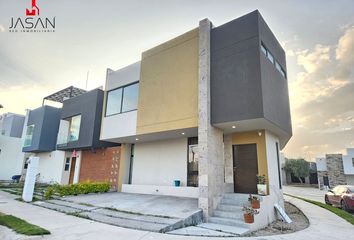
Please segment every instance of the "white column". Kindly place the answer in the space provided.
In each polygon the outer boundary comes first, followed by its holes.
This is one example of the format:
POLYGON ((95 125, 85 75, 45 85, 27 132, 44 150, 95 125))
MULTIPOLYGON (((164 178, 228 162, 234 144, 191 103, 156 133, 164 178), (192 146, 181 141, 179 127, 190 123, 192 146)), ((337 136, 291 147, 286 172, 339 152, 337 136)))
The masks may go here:
POLYGON ((30 157, 29 159, 24 186, 23 190, 22 199, 27 202, 31 202, 33 198, 33 194, 36 180, 36 176, 38 171, 39 157, 30 157))

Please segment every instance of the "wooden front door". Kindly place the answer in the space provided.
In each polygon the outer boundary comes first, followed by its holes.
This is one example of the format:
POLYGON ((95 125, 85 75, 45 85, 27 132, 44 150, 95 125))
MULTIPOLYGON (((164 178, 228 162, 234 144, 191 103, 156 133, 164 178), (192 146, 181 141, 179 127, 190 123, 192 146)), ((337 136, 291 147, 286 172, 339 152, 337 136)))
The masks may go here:
POLYGON ((257 144, 243 144, 241 145, 233 145, 233 162, 234 184, 234 193, 248 193, 257 194, 257 176, 258 172, 257 149, 257 144))
POLYGON ((76 157, 72 157, 71 162, 70 171, 69 180, 69 184, 72 184, 73 182, 74 175, 75 171, 76 159, 76 157))

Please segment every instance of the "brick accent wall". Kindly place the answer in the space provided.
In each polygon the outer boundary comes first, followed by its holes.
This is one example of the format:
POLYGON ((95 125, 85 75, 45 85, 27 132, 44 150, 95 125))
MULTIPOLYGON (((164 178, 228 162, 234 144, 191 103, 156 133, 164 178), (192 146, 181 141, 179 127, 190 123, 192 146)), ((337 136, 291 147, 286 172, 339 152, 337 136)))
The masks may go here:
POLYGON ((93 152, 89 150, 82 151, 81 157, 81 161, 79 178, 79 182, 92 181, 90 182, 97 181, 109 181, 112 185, 112 190, 117 190, 118 184, 119 163, 120 157, 120 147, 110 147, 112 148, 97 149, 93 152))

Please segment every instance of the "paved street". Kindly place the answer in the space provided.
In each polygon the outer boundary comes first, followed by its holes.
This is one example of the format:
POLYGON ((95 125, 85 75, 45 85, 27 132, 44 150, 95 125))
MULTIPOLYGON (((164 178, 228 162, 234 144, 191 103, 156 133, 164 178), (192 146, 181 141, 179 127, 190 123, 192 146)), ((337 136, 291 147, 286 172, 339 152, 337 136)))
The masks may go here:
POLYGON ((320 190, 317 188, 306 187, 288 186, 283 186, 283 192, 291 195, 301 197, 312 200, 324 203, 324 196, 327 191, 325 190, 320 190))
MULTIPOLYGON (((51 240, 56 239, 75 240, 79 239, 92 240, 102 239, 106 240, 115 239, 143 240, 178 239, 196 239, 200 240, 204 239, 208 240, 215 239, 224 239, 226 238, 199 237, 181 236, 141 231, 117 227, 71 216, 58 212, 24 203, 14 200, 14 196, 0 191, 0 212, 14 215, 32 223, 48 229, 52 234, 48 236, 40 237, 27 237, 16 234, 0 226, 0 239, 4 240, 27 239, 47 239, 51 240)), ((241 238, 247 240, 255 239, 270 240, 294 240, 319 239, 324 240, 328 239, 333 240, 342 240, 354 235, 354 227, 349 223, 330 212, 306 202, 286 196, 286 200, 300 208, 308 218, 310 222, 310 226, 306 229, 295 233, 289 234, 261 237, 241 238)), ((234 240, 239 238, 230 238, 234 240)))

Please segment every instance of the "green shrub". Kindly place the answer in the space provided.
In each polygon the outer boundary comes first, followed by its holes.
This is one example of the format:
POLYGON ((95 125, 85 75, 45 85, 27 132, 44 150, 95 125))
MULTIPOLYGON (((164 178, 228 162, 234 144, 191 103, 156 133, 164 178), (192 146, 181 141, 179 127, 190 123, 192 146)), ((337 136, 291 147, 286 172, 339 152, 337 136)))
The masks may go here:
POLYGON ((57 194, 62 197, 62 196, 77 195, 82 194, 95 193, 108 192, 110 188, 111 187, 109 183, 105 182, 84 182, 86 183, 82 183, 67 185, 59 185, 57 184, 47 188, 46 192, 45 193, 45 199, 51 199, 55 193, 56 194, 57 194))

